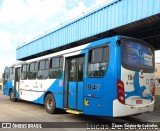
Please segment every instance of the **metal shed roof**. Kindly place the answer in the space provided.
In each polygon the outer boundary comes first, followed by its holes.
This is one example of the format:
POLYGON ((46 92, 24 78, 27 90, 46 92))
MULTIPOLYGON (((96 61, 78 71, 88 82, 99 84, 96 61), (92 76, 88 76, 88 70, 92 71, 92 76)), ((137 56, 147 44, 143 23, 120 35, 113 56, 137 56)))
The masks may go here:
POLYGON ((39 56, 47 54, 60 50, 80 45, 99 39, 115 35, 125 35, 139 38, 143 39, 147 41, 151 44, 155 46, 156 49, 160 49, 160 32, 159 34, 160 26, 160 0, 115 0, 109 4, 103 6, 69 23, 37 39, 30 42, 23 46, 17 48, 16 53, 16 60, 25 60, 39 56))

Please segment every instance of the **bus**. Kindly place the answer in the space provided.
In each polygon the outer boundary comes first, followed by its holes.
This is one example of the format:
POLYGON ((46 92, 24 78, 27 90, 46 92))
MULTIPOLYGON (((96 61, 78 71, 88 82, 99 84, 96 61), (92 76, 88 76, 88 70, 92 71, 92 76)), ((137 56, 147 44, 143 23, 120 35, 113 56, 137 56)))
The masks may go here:
POLYGON ((10 96, 11 101, 16 101, 19 99, 44 105, 46 112, 51 114, 56 113, 58 109, 62 109, 69 113, 99 116, 120 117, 153 111, 155 99, 154 100, 155 88, 155 76, 154 72, 155 68, 154 52, 154 48, 142 40, 124 36, 113 36, 113 37, 101 39, 96 41, 50 54, 25 61, 22 63, 13 65, 9 68, 6 68, 4 72, 4 89, 4 94, 10 96))

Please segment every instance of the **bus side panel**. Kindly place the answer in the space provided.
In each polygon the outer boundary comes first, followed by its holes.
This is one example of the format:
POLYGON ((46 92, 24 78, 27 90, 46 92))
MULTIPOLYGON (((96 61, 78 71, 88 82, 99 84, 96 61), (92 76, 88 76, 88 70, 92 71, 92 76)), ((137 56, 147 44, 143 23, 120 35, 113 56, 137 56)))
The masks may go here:
POLYGON ((56 102, 56 107, 59 108, 63 108, 63 79, 59 79, 55 80, 55 81, 47 91, 51 91, 53 94, 55 98, 56 102))
POLYGON ((117 100, 117 81, 119 72, 117 66, 121 66, 120 65, 117 60, 119 58, 117 58, 120 54, 121 53, 117 50, 117 46, 116 43, 117 39, 120 39, 116 37, 112 37, 114 38, 111 38, 110 48, 110 52, 109 63, 106 73, 104 77, 104 91, 102 95, 103 97, 103 102, 104 106, 103 111, 103 116, 113 116, 113 102, 116 98, 117 100))
POLYGON ((117 63, 116 59, 118 51, 117 53, 115 50, 115 44, 113 44, 117 41, 114 39, 112 39, 110 44, 109 45, 110 49, 110 53, 109 62, 108 66, 106 70, 105 76, 100 78, 85 78, 84 83, 84 114, 94 115, 103 116, 113 116, 113 102, 117 97, 117 63))
MULTIPOLYGON (((45 93, 43 92, 39 92, 38 95, 38 103, 43 105, 44 103, 44 99, 45 93)), ((35 102, 36 102, 36 100, 32 101, 35 102)))
POLYGON ((113 112, 113 101, 116 97, 116 88, 115 90, 116 83, 115 77, 111 74, 114 72, 109 71, 112 67, 110 66, 104 78, 104 81, 103 79, 95 81, 94 78, 87 78, 85 82, 84 86, 87 86, 84 89, 84 114, 92 115, 105 116, 112 116, 113 112), (92 80, 95 82, 92 82, 91 86, 95 88, 96 87, 95 91, 88 91, 86 88, 88 85, 87 79, 90 79, 91 82, 92 80))
POLYGON ((3 86, 3 94, 8 96, 8 84, 6 82, 3 86))
POLYGON ((13 89, 12 81, 11 80, 7 80, 7 81, 3 86, 3 94, 9 96, 10 95, 9 92, 12 87, 13 89))
POLYGON ((38 98, 32 101, 35 103, 44 104, 45 96, 46 93, 48 92, 52 92, 53 95, 55 99, 56 103, 56 107, 59 108, 63 108, 63 79, 58 79, 53 82, 53 83, 48 89, 46 88, 45 92, 39 92, 38 97, 38 98))
POLYGON ((103 110, 102 96, 101 96, 103 92, 103 79, 101 78, 85 78, 84 81, 84 114, 93 115, 101 115, 103 110))

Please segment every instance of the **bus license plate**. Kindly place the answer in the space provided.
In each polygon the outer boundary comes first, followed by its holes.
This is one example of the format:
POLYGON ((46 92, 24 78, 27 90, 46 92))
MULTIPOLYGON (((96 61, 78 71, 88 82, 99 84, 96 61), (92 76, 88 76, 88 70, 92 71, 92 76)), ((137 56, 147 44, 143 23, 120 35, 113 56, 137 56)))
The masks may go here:
POLYGON ((136 104, 142 104, 143 103, 142 100, 136 100, 136 104))

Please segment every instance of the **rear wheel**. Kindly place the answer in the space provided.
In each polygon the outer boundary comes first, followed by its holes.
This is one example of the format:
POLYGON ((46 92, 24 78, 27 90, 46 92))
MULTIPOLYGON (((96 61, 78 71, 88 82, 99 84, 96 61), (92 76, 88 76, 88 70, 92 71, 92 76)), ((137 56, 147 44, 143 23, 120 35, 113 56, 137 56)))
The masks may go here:
POLYGON ((47 94, 47 96, 45 98, 45 109, 47 113, 51 114, 56 113, 57 107, 56 109, 56 104, 54 96, 51 94, 47 94))
POLYGON ((10 91, 10 100, 14 102, 15 102, 19 99, 15 98, 14 97, 14 93, 12 89, 10 91))

